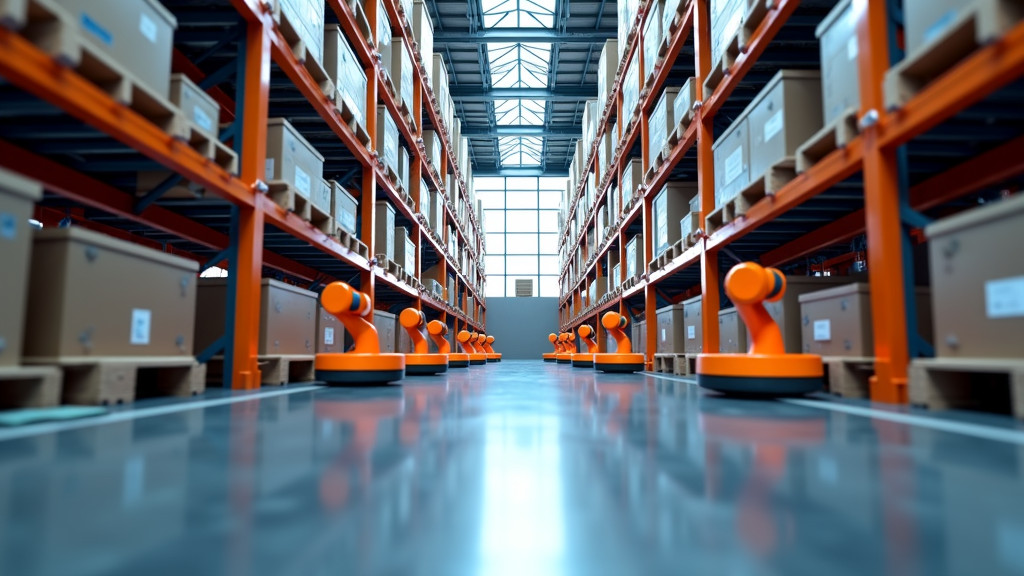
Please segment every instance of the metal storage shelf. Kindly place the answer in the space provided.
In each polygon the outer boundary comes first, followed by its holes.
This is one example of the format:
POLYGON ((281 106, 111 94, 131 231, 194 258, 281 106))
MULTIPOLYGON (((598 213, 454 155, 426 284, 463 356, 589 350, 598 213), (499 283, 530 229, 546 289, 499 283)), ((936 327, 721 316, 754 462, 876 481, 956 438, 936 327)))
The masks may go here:
MULTIPOLYGON (((50 223, 67 217, 85 226, 192 258, 208 265, 222 264, 234 253, 233 272, 237 279, 233 324, 225 328, 238 336, 227 348, 233 367, 230 376, 233 388, 256 388, 261 383, 255 354, 262 269, 316 286, 336 279, 353 282, 384 304, 417 307, 459 328, 483 330, 483 323, 387 273, 373 261, 374 199, 387 198, 408 226, 422 260, 438 263, 457 279, 461 308, 474 301, 473 316, 487 314, 481 292, 439 244, 422 230, 413 207, 407 205, 384 174, 372 149, 376 118, 366 119, 371 149, 366 148, 292 51, 275 24, 267 3, 239 0, 201 9, 169 0, 164 5, 181 15, 180 24, 224 20, 214 41, 203 30, 187 30, 175 38, 174 69, 197 79, 212 77, 210 93, 235 125, 222 132, 221 140, 235 139, 240 171, 235 177, 146 118, 116 101, 95 84, 66 67, 17 32, 0 28, 0 76, 10 84, 0 86, 6 116, 18 122, 0 136, 0 164, 42 182, 49 193, 36 211, 50 223), (350 167, 350 177, 362 182, 360 216, 364 224, 360 239, 369 247, 369 259, 352 251, 262 194, 267 118, 283 106, 305 108, 297 128, 315 145, 324 145, 328 162, 350 167), (205 188, 207 197, 192 200, 140 197, 124 191, 133 185, 125 176, 147 169, 162 169, 205 188), (202 48, 203 70, 180 50, 191 46, 202 48), (81 152, 81 161, 73 166, 55 159, 81 152), (220 87, 233 83, 238 102, 220 87), (224 65, 219 71, 209 63, 215 61, 224 65)), ((368 102, 385 101, 410 149, 410 197, 418 203, 420 174, 427 162, 421 153, 419 133, 410 129, 382 83, 381 65, 346 2, 327 0, 327 6, 350 39, 358 59, 368 70, 368 102)), ((455 219, 442 183, 423 176, 445 196, 445 223, 452 223, 471 253, 470 266, 475 266, 483 250, 477 221, 471 216, 467 232, 455 219)), ((414 116, 417 130, 439 123, 421 71, 416 65, 414 116)), ((395 31, 410 52, 412 43, 400 21, 394 0, 383 1, 395 31)), ((445 162, 441 177, 456 165, 447 136, 441 133, 445 162)), ((376 30, 376 2, 367 14, 371 30, 376 30)), ((460 176, 459 186, 464 199, 466 188, 460 176)))
MULTIPOLYGON (((1020 176, 1024 169, 1018 161, 1024 148, 1024 117, 1016 106, 1024 89, 1024 23, 1019 23, 999 40, 981 47, 942 74, 897 110, 884 110, 882 83, 889 68, 889 21, 885 2, 869 2, 857 19, 861 87, 860 134, 847 145, 831 152, 774 194, 752 206, 743 217, 726 224, 655 272, 644 271, 635 287, 597 304, 586 302, 586 287, 603 274, 600 262, 614 249, 621 254, 639 219, 644 236, 645 263, 652 259, 651 210, 654 195, 681 167, 689 175, 694 151, 702 220, 714 209, 712 141, 729 123, 716 118, 741 112, 780 67, 818 68, 814 27, 835 3, 810 0, 781 0, 770 5, 711 94, 703 94, 704 82, 712 70, 708 5, 686 0, 682 22, 669 39, 670 52, 649 86, 640 90, 640 120, 623 136, 622 79, 629 57, 642 58, 640 25, 651 3, 644 1, 631 33, 632 42, 619 65, 608 106, 595 133, 582 174, 593 171, 599 139, 613 119, 624 144, 610 164, 614 172, 601 175, 592 212, 584 221, 583 231, 594 227, 597 210, 644 129, 650 108, 675 74, 689 41, 696 47, 690 75, 697 77, 697 105, 693 121, 657 172, 641 188, 642 198, 620 220, 625 224, 588 254, 560 300, 561 329, 570 330, 587 321, 599 326, 599 312, 615 307, 625 314, 642 299, 638 318, 652 318, 659 303, 679 301, 690 294, 703 293, 703 330, 706 352, 718 350, 717 314, 722 296, 720 278, 735 257, 779 266, 813 254, 823 257, 839 256, 835 247, 866 232, 874 318, 876 370, 872 399, 906 403, 909 354, 903 299, 905 279, 901 252, 902 220, 896 169, 897 148, 905 146, 912 179, 907 209, 922 211, 954 206, 957 200, 1020 176), (993 109, 1000 125, 993 126, 993 109)), ((568 225, 559 240, 564 255, 586 249, 582 236, 570 239, 568 225)), ((567 223, 579 208, 586 186, 584 176, 572 196, 567 223)), ((648 321, 646 336, 649 360, 655 351, 656 326, 648 321)), ((651 153, 641 141, 644 172, 648 171, 651 153)), ((570 263, 566 257, 559 279, 564 286, 570 263)))

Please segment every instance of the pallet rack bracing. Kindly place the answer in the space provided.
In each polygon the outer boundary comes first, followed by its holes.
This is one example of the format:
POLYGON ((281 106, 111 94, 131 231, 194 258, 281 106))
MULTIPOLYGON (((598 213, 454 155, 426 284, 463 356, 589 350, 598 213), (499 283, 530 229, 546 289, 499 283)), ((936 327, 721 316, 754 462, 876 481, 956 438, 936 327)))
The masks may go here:
MULTIPOLYGON (((721 279, 736 259, 756 260, 771 266, 816 266, 864 257, 869 272, 874 351, 870 396, 876 401, 908 402, 908 366, 919 346, 913 330, 913 306, 907 306, 915 281, 910 247, 919 242, 918 231, 930 220, 921 211, 955 211, 1022 174, 1020 134, 977 127, 1000 120, 985 108, 1012 115, 1000 103, 1013 101, 1024 73, 1024 24, 1013 2, 975 2, 1007 10, 997 31, 986 37, 970 37, 962 51, 938 67, 928 62, 901 65, 894 20, 885 2, 853 2, 860 106, 836 130, 800 174, 795 174, 745 209, 742 215, 708 231, 705 219, 715 211, 715 171, 712 146, 722 129, 768 81, 761 59, 775 63, 794 57, 778 47, 794 41, 815 42, 809 31, 838 3, 789 0, 746 3, 751 8, 724 60, 712 61, 709 5, 701 0, 682 0, 650 81, 639 90, 639 115, 633 120, 623 108, 623 82, 631 60, 638 59, 640 83, 647 76, 642 47, 645 18, 656 2, 642 2, 617 70, 606 110, 600 111, 594 141, 585 143, 578 184, 571 191, 560 240, 561 262, 560 330, 569 331, 585 323, 599 325, 599 315, 611 309, 646 323, 638 339, 651 363, 658 336, 654 310, 701 294, 704 352, 718 351, 719 309, 724 307, 721 279), (668 180, 692 180, 697 176, 700 230, 693 245, 664 256, 655 270, 645 265, 653 260, 652 199, 668 180), (693 120, 673 137, 653 170, 658 151, 648 149, 649 113, 671 77, 679 82, 690 75, 696 78, 693 120), (588 212, 585 208, 588 173, 594 173, 602 133, 611 128, 617 149, 609 166, 600 166, 588 212), (615 192, 622 214, 608 219, 609 235, 589 243, 585 231, 595 228, 600 206, 615 192), (631 155, 640 157, 645 181, 634 198, 618 186, 631 155), (635 233, 641 233, 644 268, 633 279, 626 275, 626 245, 635 233), (587 288, 616 270, 604 299, 590 301, 587 288), (959 137, 960 153, 953 155, 939 144, 959 137), (849 241, 864 237, 866 250, 850 255, 849 241), (886 79, 902 81, 895 103, 886 79), (992 135, 982 146, 966 144, 980 135, 992 135), (575 236, 571 224, 577 212, 584 213, 575 236), (693 52, 692 65, 679 57, 693 52), (916 64, 918 76, 905 71, 916 64)), ((816 44, 812 53, 794 63, 795 68, 818 68, 816 44)), ((602 332, 597 341, 604 352, 607 340, 602 332)))
POLYGON ((467 186, 433 98, 423 61, 413 49, 410 16, 393 0, 365 3, 326 0, 326 19, 339 23, 367 77, 367 109, 364 135, 335 108, 321 77, 274 18, 274 2, 227 0, 205 12, 172 0, 162 3, 184 23, 208 18, 225 22, 213 39, 197 27, 175 37, 173 68, 204 88, 221 108, 220 141, 234 144, 238 167, 223 165, 167 132, 156 116, 142 107, 113 98, 108 86, 96 83, 87 70, 70 62, 39 37, 39 31, 54 29, 52 0, 0 1, 0 77, 9 82, 1 96, 6 111, 0 137, 0 165, 41 182, 48 194, 35 213, 45 226, 65 221, 200 261, 204 267, 227 266, 231 288, 223 344, 225 373, 234 388, 256 388, 261 383, 257 352, 261 278, 268 273, 314 289, 336 279, 353 282, 380 304, 418 308, 458 330, 485 330, 482 230, 471 206, 461 222, 443 184, 451 173, 461 202, 468 202, 467 186), (361 228, 357 239, 330 235, 275 203, 266 192, 267 117, 298 105, 306 122, 298 129, 327 152, 323 155, 359 178, 361 228), (401 215, 415 246, 416 270, 398 276, 374 258, 375 200, 388 200, 401 215), (385 75, 375 47, 379 18, 388 23, 396 40, 415 62, 412 124, 403 121, 400 107, 385 87, 385 75), (373 148, 377 127, 372 109, 379 101, 394 117, 410 150, 410 190, 401 194, 382 169, 373 148), (442 224, 435 238, 417 218, 421 180, 441 196, 442 224), (123 176, 146 167, 171 174, 153 193, 137 196, 123 176), (448 302, 422 290, 421 269, 434 264, 455 292, 448 302), (438 131, 443 160, 436 175, 428 168, 421 141, 424 125, 438 131), (182 182, 205 191, 204 198, 166 199, 163 194, 182 182), (465 265, 448 248, 449 234, 466 248, 465 265), (80 163, 66 161, 80 153, 80 163))

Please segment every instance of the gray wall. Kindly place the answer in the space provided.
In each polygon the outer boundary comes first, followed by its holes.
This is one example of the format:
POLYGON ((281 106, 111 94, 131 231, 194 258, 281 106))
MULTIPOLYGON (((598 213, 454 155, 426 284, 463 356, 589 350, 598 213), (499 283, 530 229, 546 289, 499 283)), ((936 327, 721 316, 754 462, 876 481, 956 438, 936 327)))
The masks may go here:
POLYGON ((495 351, 503 353, 503 359, 540 359, 542 354, 554 350, 548 339, 548 335, 553 332, 558 332, 558 298, 545 298, 531 297, 529 298, 486 298, 487 314, 487 333, 495 337, 495 351))

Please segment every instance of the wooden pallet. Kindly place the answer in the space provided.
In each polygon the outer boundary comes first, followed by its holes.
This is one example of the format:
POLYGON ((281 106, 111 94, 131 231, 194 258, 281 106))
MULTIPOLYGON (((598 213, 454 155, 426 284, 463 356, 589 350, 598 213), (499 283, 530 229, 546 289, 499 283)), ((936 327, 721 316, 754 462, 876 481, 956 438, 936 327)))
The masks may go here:
POLYGON ((859 133, 856 109, 850 107, 828 125, 824 127, 811 137, 796 150, 796 174, 805 172, 835 150, 845 148, 859 133))
POLYGON ((962 8, 956 18, 947 25, 944 31, 919 48, 916 54, 910 55, 887 72, 883 85, 885 106, 889 110, 900 109, 925 87, 979 47, 992 43, 1002 37, 1024 19, 1024 3, 1019 0, 973 0, 969 5, 962 8))
POLYGON ((307 220, 314 228, 328 235, 335 231, 334 219, 330 212, 323 210, 311 202, 309 202, 309 217, 307 220))
MULTIPOLYGON (((261 374, 261 384, 265 386, 281 386, 289 383, 310 382, 315 381, 315 355, 258 355, 257 360, 261 374)), ((223 386, 223 357, 218 356, 210 360, 207 365, 208 384, 212 386, 223 386)))
POLYGON ((294 23, 290 21, 288 15, 281 10, 282 2, 273 2, 275 8, 273 16, 278 28, 289 47, 293 55, 304 67, 325 96, 332 101, 335 99, 335 84, 330 78, 322 64, 316 59, 298 32, 301 23, 294 23))
POLYGON ((200 128, 181 113, 175 132, 176 137, 187 144, 206 158, 232 175, 237 175, 239 171, 239 165, 238 156, 234 149, 220 141, 215 134, 211 134, 200 128))
POLYGON ((372 49, 376 47, 374 43, 373 35, 368 18, 363 7, 363 3, 359 0, 347 0, 345 3, 352 12, 356 25, 368 47, 372 49))
POLYGON ((658 353, 653 356, 653 371, 657 373, 674 374, 675 354, 658 353))
POLYGON ((369 251, 367 246, 359 240, 356 236, 335 225, 335 232, 334 236, 339 243, 350 251, 359 255, 369 260, 369 251))
POLYGON ((362 143, 365 148, 370 149, 371 145, 371 140, 368 133, 353 109, 342 98, 337 98, 335 104, 335 109, 343 121, 354 133, 358 141, 362 143))
POLYGON ((282 180, 274 180, 267 183, 268 189, 268 196, 279 206, 289 212, 295 213, 299 217, 304 220, 309 221, 311 217, 311 210, 312 204, 308 197, 304 196, 289 182, 282 180))
POLYGON ((685 134, 690 125, 695 117, 695 112, 692 108, 687 110, 684 116, 677 121, 676 128, 668 135, 665 148, 667 149, 666 156, 672 152, 681 140, 685 140, 685 134))
POLYGON ((825 380, 828 392, 846 398, 868 398, 870 394, 870 379, 874 372, 874 357, 823 357, 822 359, 825 370, 825 380))
POLYGON ((975 358, 966 359, 944 358, 916 359, 911 362, 909 377, 909 397, 912 404, 922 405, 934 410, 961 409, 991 409, 1011 413, 1016 419, 1024 419, 1024 360, 975 358))
POLYGON ((27 358, 26 362, 34 365, 57 368, 62 372, 63 383, 60 396, 62 404, 100 405, 129 403, 141 398, 160 396, 172 396, 187 397, 205 392, 206 365, 197 363, 193 357, 188 356, 128 357, 82 357, 27 358))
POLYGON ((754 32, 768 13, 768 2, 762 0, 751 2, 738 29, 729 40, 723 53, 718 62, 714 63, 710 72, 704 83, 704 93, 705 100, 710 99, 713 93, 730 73, 732 66, 740 54, 745 52, 754 32))
POLYGON ((60 369, 48 366, 5 366, 0 368, 0 410, 5 409, 47 407, 59 405, 61 401, 62 381, 62 373, 60 369))
POLYGON ((676 354, 675 356, 674 375, 683 376, 696 376, 696 364, 699 354, 686 353, 684 354, 676 354))
POLYGON ((732 198, 725 202, 705 218, 705 226, 708 236, 726 225, 745 216, 750 208, 766 197, 772 196, 796 177, 795 164, 795 158, 786 158, 772 166, 762 177, 756 179, 732 198))

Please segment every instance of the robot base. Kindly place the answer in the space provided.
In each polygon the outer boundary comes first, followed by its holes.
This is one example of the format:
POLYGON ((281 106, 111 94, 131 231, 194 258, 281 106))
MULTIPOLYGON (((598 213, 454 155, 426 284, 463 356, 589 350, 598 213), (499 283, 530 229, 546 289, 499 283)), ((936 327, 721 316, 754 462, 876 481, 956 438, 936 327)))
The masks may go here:
POLYGON ((554 353, 544 353, 542 356, 544 362, 552 362, 550 363, 556 362, 556 354, 554 353))
POLYGON ((572 353, 562 353, 556 355, 556 362, 559 364, 572 364, 572 353))
POLYGON ((574 368, 594 368, 594 354, 581 354, 577 353, 572 356, 571 363, 574 368))
POLYGON ((754 355, 748 354, 702 354, 697 359, 697 384, 707 389, 727 394, 767 397, 801 395, 819 391, 823 388, 823 366, 820 356, 803 354, 754 355))
POLYGON ((487 356, 487 361, 490 362, 501 362, 501 354, 499 353, 488 353, 487 356))
POLYGON ((645 370, 645 358, 643 354, 637 353, 620 354, 616 353, 610 353, 608 354, 597 354, 594 358, 594 369, 609 373, 631 373, 645 370))
POLYGON ((449 363, 446 355, 426 354, 406 354, 406 374, 411 375, 432 375, 442 373, 448 370, 449 363))
POLYGON ((376 354, 348 353, 328 353, 315 355, 315 378, 330 384, 382 384, 400 380, 404 377, 406 364, 404 355, 384 353, 376 354))
POLYGON ((448 356, 448 362, 449 368, 468 368, 470 364, 470 358, 468 354, 462 353, 450 353, 448 356))

